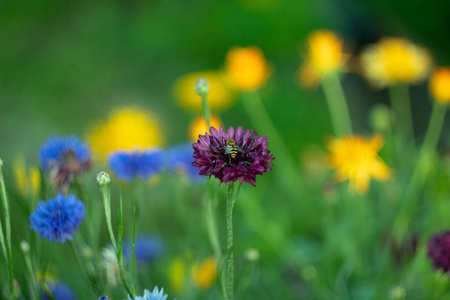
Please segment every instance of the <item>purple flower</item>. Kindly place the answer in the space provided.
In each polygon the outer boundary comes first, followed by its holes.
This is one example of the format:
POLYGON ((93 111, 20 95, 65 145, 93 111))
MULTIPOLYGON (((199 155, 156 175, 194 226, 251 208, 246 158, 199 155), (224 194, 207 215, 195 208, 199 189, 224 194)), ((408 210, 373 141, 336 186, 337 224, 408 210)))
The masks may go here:
POLYGON ((240 183, 246 182, 255 186, 256 175, 260 175, 271 170, 273 157, 267 148, 268 142, 266 136, 258 136, 258 134, 250 129, 245 131, 243 130, 242 126, 237 127, 236 132, 231 126, 226 133, 220 125, 219 131, 213 127, 210 128, 211 135, 207 134, 199 136, 198 142, 193 144, 194 152, 193 156, 195 160, 192 165, 199 168, 199 175, 213 176, 220 180, 221 183, 235 182, 239 180, 240 183))
POLYGON ((448 229, 447 231, 440 233, 434 235, 429 241, 427 246, 428 250, 427 254, 429 258, 433 261, 433 266, 437 269, 441 269, 445 273, 449 272, 450 268, 450 232, 448 229))
POLYGON ((40 163, 43 169, 49 176, 50 182, 57 187, 59 191, 66 192, 73 181, 75 176, 79 175, 88 170, 91 166, 91 154, 87 145, 81 142, 74 136, 67 137, 61 136, 55 136, 48 139, 41 147, 39 154, 40 163))
POLYGON ((39 234, 40 238, 46 238, 50 241, 55 242, 65 243, 66 239, 72 240, 72 234, 76 232, 79 227, 84 220, 85 208, 84 203, 71 194, 64 196, 62 194, 58 194, 55 198, 45 202, 40 201, 37 208, 30 216, 30 228, 40 233, 39 234))

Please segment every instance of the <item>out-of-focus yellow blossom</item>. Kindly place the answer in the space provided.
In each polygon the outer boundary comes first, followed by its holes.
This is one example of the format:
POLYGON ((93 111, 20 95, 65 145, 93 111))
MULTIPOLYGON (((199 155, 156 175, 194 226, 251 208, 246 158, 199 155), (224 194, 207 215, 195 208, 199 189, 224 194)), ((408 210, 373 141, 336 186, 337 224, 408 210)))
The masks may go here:
POLYGON ((249 47, 235 47, 229 50, 226 56, 226 65, 227 77, 231 84, 236 90, 243 91, 250 91, 258 89, 265 84, 271 73, 271 69, 268 65, 261 49, 255 46, 251 46, 249 47))
POLYGON ((39 194, 41 181, 41 178, 39 170, 37 167, 30 167, 27 171, 25 157, 22 155, 18 155, 15 159, 13 164, 13 168, 16 185, 18 191, 22 197, 35 197, 39 194))
POLYGON ((198 72, 185 75, 176 81, 174 89, 176 98, 179 104, 186 109, 200 111, 202 110, 202 98, 195 92, 194 87, 196 82, 199 77, 203 77, 208 81, 210 88, 207 96, 208 104, 211 110, 216 111, 224 110, 232 106, 235 102, 236 98, 233 92, 227 84, 223 74, 217 71, 209 70, 208 71, 198 72))
POLYGON ((391 172, 384 162, 378 155, 378 151, 383 147, 383 141, 381 135, 375 135, 369 139, 359 136, 349 136, 341 138, 336 138, 330 141, 328 145, 329 153, 328 161, 332 167, 336 169, 336 179, 339 181, 349 180, 349 188, 360 194, 366 193, 369 187, 371 178, 382 181, 387 180, 391 177, 391 172))
MULTIPOLYGON (((200 116, 193 120, 190 125, 188 131, 189 139, 193 141, 197 141, 200 134, 204 136, 205 132, 209 133, 209 129, 203 116, 200 116)), ((210 126, 214 127, 218 129, 222 123, 221 119, 218 116, 212 115, 210 117, 210 126)))
POLYGON ((201 265, 194 265, 191 270, 191 275, 192 279, 198 288, 202 289, 207 289, 212 286, 215 282, 217 277, 217 268, 216 264, 217 264, 215 257, 210 256, 203 261, 201 265))
POLYGON ((303 86, 310 87, 316 85, 320 79, 322 77, 330 73, 342 70, 343 66, 350 56, 343 53, 343 42, 336 34, 328 30, 317 30, 308 37, 307 53, 307 57, 303 65, 299 70, 299 76, 300 82, 303 86))
POLYGON ((107 121, 100 122, 89 129, 87 139, 95 156, 101 159, 105 159, 110 152, 118 150, 129 150, 139 148, 147 148, 159 145, 163 143, 160 127, 156 118, 151 114, 140 109, 132 107, 123 107, 112 111, 107 121))
POLYGON ((412 84, 424 80, 429 73, 432 66, 432 60, 428 51, 424 48, 414 44, 403 38, 398 38, 389 37, 381 39, 377 44, 370 45, 364 49, 361 55, 361 64, 362 70, 366 78, 376 87, 383 87, 400 83, 405 83, 412 84))
POLYGON ((182 259, 178 258, 174 258, 172 262, 169 269, 169 276, 170 282, 172 289, 176 291, 177 293, 181 293, 183 291, 185 283, 185 278, 186 268, 185 263, 182 259))
POLYGON ((435 69, 431 77, 430 82, 430 90, 433 97, 437 102, 446 103, 450 103, 450 67, 441 67, 435 69))

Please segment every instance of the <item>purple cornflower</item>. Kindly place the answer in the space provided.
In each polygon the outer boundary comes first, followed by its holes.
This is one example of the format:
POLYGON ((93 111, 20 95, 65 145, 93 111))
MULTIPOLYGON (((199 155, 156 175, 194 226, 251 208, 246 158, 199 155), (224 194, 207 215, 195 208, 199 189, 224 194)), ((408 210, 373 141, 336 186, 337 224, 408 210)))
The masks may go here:
POLYGON ((85 208, 84 203, 76 198, 76 196, 70 194, 64 197, 62 194, 58 194, 54 199, 51 199, 46 202, 40 201, 37 208, 30 216, 31 228, 39 233, 40 238, 46 238, 50 241, 55 242, 65 243, 66 239, 72 240, 72 234, 76 232, 79 227, 84 220, 85 208))
MULTIPOLYGON (((56 282, 58 283, 50 283, 49 286, 50 289, 53 294, 55 300, 76 300, 77 298, 72 289, 66 284, 61 282, 56 282)), ((42 299, 44 300, 48 300, 53 299, 47 293, 43 292, 42 295, 42 299)))
POLYGON ((144 151, 138 150, 132 152, 126 151, 117 151, 110 154, 108 158, 108 163, 115 176, 119 179, 124 181, 129 182, 135 177, 139 177, 143 179, 149 179, 154 175, 162 171, 164 160, 164 153, 158 147, 153 149, 145 150, 144 151))
POLYGON ((194 153, 193 156, 195 160, 192 165, 199 168, 199 175, 213 176, 220 180, 220 184, 239 181, 241 183, 246 182, 255 186, 256 175, 260 175, 271 170, 273 157, 267 148, 268 142, 266 136, 258 136, 258 134, 250 129, 245 131, 243 130, 242 126, 237 127, 236 132, 231 126, 226 133, 220 125, 219 131, 212 126, 210 129, 211 134, 199 135, 198 142, 193 144, 194 153))
POLYGON ((79 175, 88 170, 91 166, 91 154, 87 145, 81 142, 74 136, 67 137, 55 136, 48 139, 41 147, 39 153, 39 157, 40 163, 43 169, 49 176, 50 181, 59 191, 66 192, 73 181, 75 176, 79 175))
MULTIPOLYGON (((148 263, 156 259, 162 255, 164 250, 164 246, 163 242, 160 238, 148 235, 140 234, 136 236, 135 243, 135 249, 136 261, 140 263, 148 263)), ((128 241, 123 249, 124 256, 127 260, 131 258, 132 250, 132 242, 128 241)))
POLYGON ((427 245, 428 250, 427 255, 432 260, 434 268, 441 269, 445 273, 449 272, 450 268, 450 231, 448 230, 443 232, 436 234, 430 239, 427 245))

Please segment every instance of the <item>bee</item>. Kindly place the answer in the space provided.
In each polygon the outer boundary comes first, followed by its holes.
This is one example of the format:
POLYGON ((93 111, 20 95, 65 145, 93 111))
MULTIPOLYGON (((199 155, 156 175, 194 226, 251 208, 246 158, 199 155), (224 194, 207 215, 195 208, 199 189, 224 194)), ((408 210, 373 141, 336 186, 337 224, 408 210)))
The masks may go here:
POLYGON ((230 138, 226 140, 226 145, 221 149, 224 149, 224 153, 225 155, 229 155, 229 161, 231 164, 231 159, 236 157, 237 153, 240 152, 244 154, 245 154, 245 151, 238 146, 236 144, 234 140, 230 138))

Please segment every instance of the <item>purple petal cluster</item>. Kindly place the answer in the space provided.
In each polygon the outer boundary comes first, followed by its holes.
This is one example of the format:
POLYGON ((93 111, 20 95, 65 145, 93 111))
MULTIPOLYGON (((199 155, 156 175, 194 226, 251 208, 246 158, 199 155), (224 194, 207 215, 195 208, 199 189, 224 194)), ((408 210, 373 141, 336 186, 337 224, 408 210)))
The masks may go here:
POLYGON ((144 179, 149 179, 154 175, 162 171, 164 163, 164 153, 158 148, 148 150, 122 151, 117 151, 110 154, 108 158, 108 163, 115 176, 119 179, 129 182, 134 178, 137 177, 144 179))
POLYGON ((39 157, 40 163, 44 171, 49 174, 50 182, 61 191, 65 192, 73 181, 74 177, 88 170, 91 166, 91 154, 87 145, 81 142, 74 136, 67 137, 59 136, 55 136, 48 139, 41 147, 39 153, 39 157))
POLYGON ((243 181, 249 183, 255 187, 256 175, 260 175, 271 170, 273 157, 267 148, 268 142, 266 136, 258 136, 258 134, 250 129, 244 131, 241 125, 235 130, 231 126, 226 133, 220 125, 219 131, 213 127, 210 128, 210 134, 200 135, 197 143, 193 143, 194 155, 195 160, 192 165, 199 168, 199 175, 213 176, 220 180, 220 183, 234 182, 239 181, 242 185, 243 181), (228 138, 234 140, 236 147, 241 151, 237 151, 236 155, 233 159, 230 154, 226 154, 226 142, 228 138))
POLYGON ((434 268, 438 269, 442 269, 443 272, 446 273, 450 271, 450 232, 449 230, 436 234, 430 239, 427 245, 428 250, 427 255, 432 260, 434 268))
POLYGON ((75 195, 71 195, 63 196, 62 194, 58 194, 54 199, 51 199, 46 202, 40 201, 35 211, 30 215, 31 229, 39 232, 40 238, 46 238, 50 241, 55 242, 65 243, 66 239, 72 240, 72 234, 75 233, 85 218, 85 207, 83 202, 77 199, 75 195))

